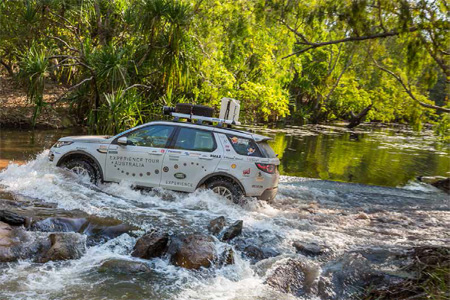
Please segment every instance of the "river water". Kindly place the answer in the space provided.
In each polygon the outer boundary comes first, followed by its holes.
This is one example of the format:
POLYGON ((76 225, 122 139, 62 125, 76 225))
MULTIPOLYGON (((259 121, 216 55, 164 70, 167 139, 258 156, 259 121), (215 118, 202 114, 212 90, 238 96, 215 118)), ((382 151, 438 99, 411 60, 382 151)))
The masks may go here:
POLYGON ((40 264, 24 261, 0 265, 0 299, 291 299, 295 296, 278 292, 264 283, 266 279, 277 267, 290 258, 298 259, 311 267, 315 282, 333 282, 325 288, 300 297, 307 299, 334 298, 344 300, 361 288, 358 282, 361 270, 367 268, 395 276, 406 276, 401 272, 402 260, 395 257, 411 247, 419 245, 450 245, 450 209, 448 196, 435 188, 413 181, 416 175, 447 175, 450 163, 448 146, 439 142, 429 133, 416 134, 405 129, 363 127, 352 132, 338 126, 305 126, 278 130, 256 127, 252 130, 276 137, 271 144, 281 159, 280 171, 283 175, 279 187, 279 194, 271 204, 250 199, 243 207, 229 203, 208 191, 201 191, 191 194, 181 194, 164 191, 143 192, 132 189, 128 183, 102 185, 97 188, 90 188, 84 178, 77 178, 47 164, 45 151, 58 137, 74 133, 67 131, 45 131, 33 132, 0 130, 0 159, 5 167, 0 173, 0 209, 9 209, 37 216, 61 216, 87 214, 116 219, 136 227, 136 231, 124 234, 105 243, 89 247, 86 254, 78 260, 40 264), (99 272, 98 267, 108 258, 135 259, 129 256, 137 238, 149 229, 158 228, 170 234, 197 232, 207 233, 206 227, 210 220, 219 216, 225 216, 229 222, 244 220, 243 235, 234 240, 235 264, 216 269, 191 271, 171 265, 167 259, 155 259, 147 261, 154 273, 129 275, 99 272), (281 255, 252 264, 241 252, 239 244, 250 244, 276 251, 281 255), (319 244, 330 253, 324 256, 314 257, 297 254, 292 244, 296 241, 319 244), (346 284, 335 280, 336 273, 347 279, 346 284))

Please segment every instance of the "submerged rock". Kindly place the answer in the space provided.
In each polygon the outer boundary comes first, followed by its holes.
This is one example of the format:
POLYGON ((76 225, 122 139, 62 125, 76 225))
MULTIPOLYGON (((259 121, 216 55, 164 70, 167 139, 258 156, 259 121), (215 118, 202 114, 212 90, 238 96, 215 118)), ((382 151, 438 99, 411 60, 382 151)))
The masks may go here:
POLYGON ((216 252, 216 248, 212 237, 200 234, 191 234, 186 236, 175 238, 171 241, 170 252, 172 252, 171 261, 174 265, 189 269, 199 269, 202 267, 206 268, 211 266, 213 262, 217 260, 218 256, 216 252))
POLYGON ((79 232, 83 226, 87 222, 87 218, 78 218, 56 217, 52 217, 41 220, 32 223, 30 229, 34 231, 51 232, 79 232))
POLYGON ((13 252, 12 248, 15 244, 12 227, 10 225, 0 221, 0 262, 7 262, 15 260, 15 255, 13 252))
POLYGON ((273 249, 269 248, 260 248, 253 245, 248 245, 250 246, 245 247, 243 251, 245 256, 250 259, 253 264, 259 261, 272 257, 278 256, 280 253, 273 249))
POLYGON ((297 252, 301 253, 304 255, 310 256, 314 256, 321 255, 325 253, 325 249, 321 246, 316 243, 306 243, 298 241, 297 241, 293 243, 293 247, 296 248, 297 252))
POLYGON ((210 221, 208 228, 209 232, 213 234, 213 235, 217 235, 222 231, 226 224, 226 222, 225 217, 221 216, 219 217, 214 219, 210 221))
POLYGON ((243 223, 243 221, 242 220, 238 220, 228 227, 221 233, 220 238, 223 241, 228 241, 234 238, 242 233, 243 223))
POLYGON ((22 226, 23 224, 25 227, 28 222, 29 224, 29 220, 25 217, 21 216, 18 214, 8 210, 0 210, 0 221, 6 223, 10 225, 17 226, 22 226))
POLYGON ((156 231, 152 231, 145 234, 140 238, 137 241, 134 247, 132 254, 133 257, 137 257, 147 259, 162 256, 166 252, 169 240, 169 237, 167 233, 163 233, 156 231))
POLYGON ((49 235, 49 238, 51 243, 51 247, 42 257, 39 261, 41 262, 56 261, 61 260, 78 259, 85 253, 86 249, 86 237, 77 233, 54 233, 49 235))
POLYGON ((277 290, 286 293, 292 294, 296 296, 300 296, 306 293, 306 289, 305 284, 307 270, 305 263, 297 260, 290 259, 282 265, 276 268, 270 276, 266 279, 265 283, 277 290))
POLYGON ((117 259, 111 259, 102 263, 98 270, 100 272, 109 272, 126 274, 147 273, 151 273, 152 270, 146 263, 137 261, 117 259))

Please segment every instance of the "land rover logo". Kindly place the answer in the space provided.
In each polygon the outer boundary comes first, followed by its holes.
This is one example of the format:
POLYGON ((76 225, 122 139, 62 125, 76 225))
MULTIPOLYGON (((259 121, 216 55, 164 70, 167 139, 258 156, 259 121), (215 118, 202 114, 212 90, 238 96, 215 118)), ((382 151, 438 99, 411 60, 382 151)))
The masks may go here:
POLYGON ((182 173, 175 173, 174 176, 175 178, 180 179, 184 179, 186 178, 186 174, 182 173))

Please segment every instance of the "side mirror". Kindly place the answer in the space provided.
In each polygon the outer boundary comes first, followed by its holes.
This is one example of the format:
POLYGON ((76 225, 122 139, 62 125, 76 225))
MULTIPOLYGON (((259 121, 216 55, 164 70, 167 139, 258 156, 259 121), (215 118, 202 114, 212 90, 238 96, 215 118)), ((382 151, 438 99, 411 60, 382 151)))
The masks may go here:
POLYGON ((126 146, 128 143, 127 137, 120 137, 117 141, 118 144, 122 146, 126 146))

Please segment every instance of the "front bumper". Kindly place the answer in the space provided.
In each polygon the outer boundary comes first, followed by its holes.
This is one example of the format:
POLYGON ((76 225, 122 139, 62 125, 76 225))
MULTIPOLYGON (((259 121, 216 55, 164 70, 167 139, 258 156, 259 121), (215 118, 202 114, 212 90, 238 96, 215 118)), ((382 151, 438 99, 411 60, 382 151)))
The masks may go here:
POLYGON ((273 187, 275 188, 270 188, 265 190, 261 195, 262 196, 257 197, 258 200, 261 200, 270 201, 274 199, 277 193, 278 189, 277 187, 273 187))

